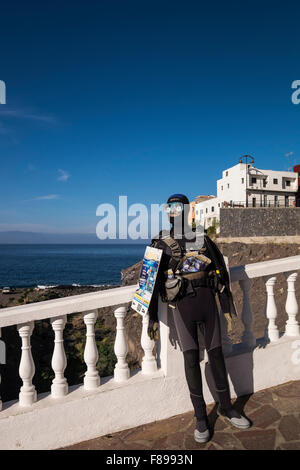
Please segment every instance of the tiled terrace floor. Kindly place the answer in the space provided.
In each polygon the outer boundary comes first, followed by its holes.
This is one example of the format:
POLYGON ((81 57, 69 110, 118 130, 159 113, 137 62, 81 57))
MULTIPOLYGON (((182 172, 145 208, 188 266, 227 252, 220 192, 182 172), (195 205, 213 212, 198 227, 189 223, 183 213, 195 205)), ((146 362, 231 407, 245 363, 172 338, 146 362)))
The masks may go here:
POLYGON ((107 435, 64 448, 62 449, 83 450, 161 450, 165 449, 172 450, 272 450, 280 449, 285 450, 300 450, 300 381, 292 381, 262 391, 233 400, 236 408, 244 413, 251 421, 252 425, 249 429, 241 431, 216 414, 216 405, 208 405, 209 420, 213 433, 210 442, 203 444, 196 443, 193 436, 196 420, 192 412, 185 413, 170 418, 107 435))

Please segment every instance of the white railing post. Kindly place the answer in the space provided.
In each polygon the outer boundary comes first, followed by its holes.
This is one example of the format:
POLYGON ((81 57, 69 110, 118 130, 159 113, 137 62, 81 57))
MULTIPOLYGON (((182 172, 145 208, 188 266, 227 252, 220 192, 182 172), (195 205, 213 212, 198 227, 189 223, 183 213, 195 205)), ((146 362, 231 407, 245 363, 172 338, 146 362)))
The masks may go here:
POLYGON ((298 312, 298 306, 295 293, 295 283, 297 278, 298 272, 290 273, 288 272, 284 274, 287 280, 288 288, 288 292, 285 307, 288 317, 286 324, 285 335, 288 336, 300 336, 300 330, 299 325, 296 319, 296 316, 298 312))
POLYGON ((150 338, 148 334, 149 316, 148 313, 142 316, 142 323, 141 346, 144 351, 144 355, 142 359, 142 374, 151 374, 157 371, 157 363, 155 358, 153 354, 154 344, 155 346, 155 341, 150 338))
POLYGON ((99 356, 96 343, 95 336, 95 330, 94 325, 97 319, 98 313, 97 309, 83 314, 84 320, 85 325, 87 330, 86 335, 86 343, 84 353, 84 360, 87 366, 87 370, 85 374, 84 381, 84 389, 89 390, 93 390, 98 388, 100 384, 100 377, 98 372, 96 366, 99 356))
POLYGON ((250 294, 253 280, 249 278, 250 279, 244 280, 239 280, 239 284, 242 290, 243 294, 243 303, 242 312, 241 317, 242 315, 242 321, 244 325, 244 331, 242 337, 242 343, 246 346, 251 348, 256 346, 256 339, 252 331, 253 319, 253 314, 251 306, 250 294))
POLYGON ((62 315, 64 316, 51 318, 50 321, 55 334, 54 344, 54 348, 51 365, 53 370, 55 373, 55 377, 52 382, 51 391, 51 396, 55 398, 65 396, 68 392, 68 386, 66 378, 64 376, 64 371, 67 365, 67 361, 64 348, 63 339, 63 332, 66 322, 66 315, 62 315))
POLYGON ((19 397, 19 406, 29 406, 33 404, 37 399, 37 393, 35 387, 32 383, 32 379, 34 375, 35 371, 35 367, 32 356, 31 351, 30 339, 34 326, 34 322, 33 321, 17 325, 17 329, 21 338, 22 342, 21 351, 22 349, 21 359, 19 369, 19 374, 23 382, 23 385, 20 390, 19 397))
POLYGON ((128 351, 128 347, 127 338, 125 332, 125 328, 124 321, 126 314, 126 307, 123 306, 118 308, 114 311, 114 315, 116 319, 117 323, 116 328, 116 335, 114 347, 114 351, 117 358, 117 362, 114 369, 114 379, 116 382, 120 382, 128 380, 130 376, 130 370, 128 365, 126 361, 126 356, 128 351))
POLYGON ((276 276, 262 276, 265 282, 267 295, 265 309, 265 315, 268 320, 268 322, 265 329, 265 333, 264 337, 267 341, 270 340, 270 342, 277 341, 279 338, 279 333, 278 328, 275 322, 277 315, 277 309, 274 296, 274 287, 276 280, 276 276))

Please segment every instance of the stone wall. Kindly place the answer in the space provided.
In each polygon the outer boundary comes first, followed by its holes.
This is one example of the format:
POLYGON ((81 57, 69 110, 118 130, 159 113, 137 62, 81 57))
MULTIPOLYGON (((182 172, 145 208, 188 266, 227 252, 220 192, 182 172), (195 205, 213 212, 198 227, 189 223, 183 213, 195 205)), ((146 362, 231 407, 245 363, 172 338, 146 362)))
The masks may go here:
POLYGON ((220 237, 238 237, 273 236, 293 236, 300 235, 300 208, 282 208, 220 208, 220 237))

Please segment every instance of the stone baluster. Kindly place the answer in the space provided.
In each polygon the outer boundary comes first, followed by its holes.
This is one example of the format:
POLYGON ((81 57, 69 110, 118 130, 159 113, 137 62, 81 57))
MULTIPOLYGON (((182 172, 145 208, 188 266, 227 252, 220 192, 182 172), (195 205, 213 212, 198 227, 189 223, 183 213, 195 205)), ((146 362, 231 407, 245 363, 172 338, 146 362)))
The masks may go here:
POLYGON ((279 340, 279 333, 278 328, 275 322, 277 315, 277 309, 274 296, 274 287, 276 280, 276 276, 271 275, 269 276, 262 276, 265 282, 267 295, 265 309, 265 315, 268 321, 267 325, 266 325, 264 338, 268 341, 273 342, 279 340))
POLYGON ((144 352, 144 356, 142 360, 142 374, 151 374, 157 371, 157 363, 155 358, 153 354, 153 349, 156 342, 150 338, 148 334, 149 315, 148 313, 142 317, 142 326, 141 345, 144 352))
POLYGON ((22 341, 22 345, 21 349, 22 351, 20 364, 19 369, 19 374, 23 382, 23 385, 20 390, 19 397, 19 402, 20 406, 29 406, 33 404, 37 399, 37 393, 35 387, 32 383, 32 379, 35 372, 35 368, 31 352, 30 338, 34 327, 34 323, 32 320, 31 322, 20 324, 16 326, 22 341))
POLYGON ((67 361, 64 348, 63 339, 63 332, 66 322, 66 315, 64 315, 59 317, 55 317, 50 320, 53 329, 55 333, 54 345, 54 349, 51 363, 53 371, 55 372, 55 377, 52 383, 51 390, 51 397, 58 398, 63 396, 68 393, 68 386, 66 378, 64 376, 64 371, 67 365, 67 361))
POLYGON ((256 346, 256 339, 252 331, 253 319, 253 314, 251 306, 250 294, 253 281, 250 278, 245 280, 239 280, 239 284, 242 290, 243 294, 243 300, 242 315, 241 315, 244 326, 244 331, 242 337, 242 342, 247 348, 252 348, 256 346))
POLYGON ((100 377, 98 372, 96 366, 99 356, 95 338, 95 329, 94 325, 97 319, 98 313, 97 309, 89 312, 84 313, 84 322, 86 326, 87 330, 86 335, 86 343, 84 353, 84 360, 87 366, 87 370, 85 374, 84 381, 84 389, 88 390, 92 390, 97 389, 100 384, 100 377))
POLYGON ((116 328, 116 335, 114 347, 114 351, 117 358, 117 362, 114 369, 114 381, 120 382, 128 380, 130 376, 130 371, 128 365, 126 361, 126 356, 128 352, 128 345, 126 336, 125 331, 124 321, 126 314, 126 308, 123 306, 118 308, 114 311, 114 315, 116 319, 117 323, 116 328))
POLYGON ((299 336, 300 332, 299 325, 296 319, 296 317, 298 310, 298 306, 295 293, 295 283, 297 278, 298 272, 290 273, 284 273, 287 280, 288 288, 288 292, 285 307, 288 317, 286 324, 285 335, 288 336, 299 336))

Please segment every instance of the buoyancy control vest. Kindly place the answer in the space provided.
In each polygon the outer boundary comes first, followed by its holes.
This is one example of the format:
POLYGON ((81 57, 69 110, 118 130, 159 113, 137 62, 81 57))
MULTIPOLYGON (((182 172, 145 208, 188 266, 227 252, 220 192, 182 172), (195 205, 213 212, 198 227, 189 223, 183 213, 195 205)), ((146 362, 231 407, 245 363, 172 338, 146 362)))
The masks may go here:
MULTIPOLYGON (((233 313, 236 317, 237 313, 230 288, 230 284, 229 275, 224 260, 223 256, 216 244, 212 242, 208 236, 204 233, 204 242, 202 247, 197 251, 197 255, 201 260, 201 256, 209 259, 211 263, 208 262, 205 270, 198 273, 177 273, 178 276, 193 279, 201 278, 204 274, 208 274, 208 283, 215 294, 218 293, 219 299, 222 297, 223 302, 229 303, 227 308, 230 318, 233 313)), ((188 251, 172 237, 168 231, 161 231, 159 235, 152 240, 152 246, 155 246, 157 242, 164 242, 169 248, 171 252, 171 256, 169 257, 168 266, 164 266, 165 278, 170 268, 175 273, 178 268, 187 259, 191 256, 195 256, 195 251, 188 251)))
MULTIPOLYGON (((165 243, 169 248, 171 252, 171 256, 169 256, 168 263, 164 267, 164 290, 162 294, 162 300, 166 302, 174 301, 187 295, 195 295, 194 288, 200 286, 211 287, 215 292, 216 287, 215 276, 215 272, 211 264, 212 260, 207 256, 203 255, 207 248, 203 245, 201 249, 185 249, 185 242, 183 246, 168 233, 170 232, 162 231, 156 240, 161 247, 161 241, 165 243)), ((157 245, 154 238, 153 240, 153 246, 157 245)))

